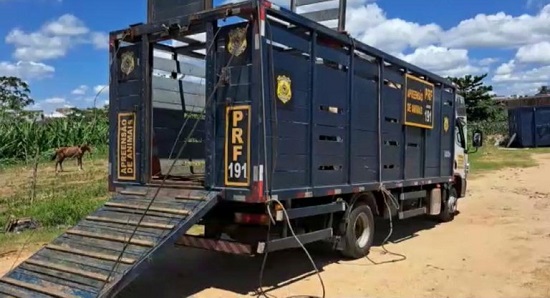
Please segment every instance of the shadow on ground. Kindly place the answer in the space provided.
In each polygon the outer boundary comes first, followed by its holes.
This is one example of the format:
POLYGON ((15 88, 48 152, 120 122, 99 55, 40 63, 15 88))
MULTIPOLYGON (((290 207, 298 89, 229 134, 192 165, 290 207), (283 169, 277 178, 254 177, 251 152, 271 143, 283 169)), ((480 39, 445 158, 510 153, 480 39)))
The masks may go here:
MULTIPOLYGON (((178 248, 155 260, 150 270, 141 274, 133 283, 117 296, 121 298, 162 297, 190 297, 209 288, 215 288, 233 293, 237 295, 244 295, 252 297, 264 297, 257 294, 262 256, 254 257, 237 256, 186 248, 178 248)), ((311 264, 302 249, 295 249, 270 253, 264 274, 263 285, 264 290, 270 298, 275 296, 269 294, 270 290, 282 287, 308 277, 316 278, 311 264)), ((396 243, 416 237, 417 232, 430 229, 438 225, 436 220, 424 218, 414 218, 408 220, 394 221, 394 228, 390 242, 396 243)), ((351 265, 350 261, 344 258, 337 252, 324 245, 311 245, 307 248, 321 273, 325 267, 332 264, 351 265)), ((387 220, 377 222, 374 247, 379 247, 389 231, 389 224, 387 220)), ((363 266, 378 266, 371 261, 365 260, 363 266)), ((318 293, 309 293, 321 295, 321 288, 318 293)), ((401 259, 398 255, 393 259, 401 259)))

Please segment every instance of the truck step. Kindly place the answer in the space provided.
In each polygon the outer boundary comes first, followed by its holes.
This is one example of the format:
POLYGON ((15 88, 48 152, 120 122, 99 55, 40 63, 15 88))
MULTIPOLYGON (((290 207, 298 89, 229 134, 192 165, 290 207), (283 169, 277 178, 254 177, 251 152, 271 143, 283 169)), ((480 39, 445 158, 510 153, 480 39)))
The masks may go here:
MULTIPOLYGON (((257 253, 259 254, 292 248, 300 247, 300 244, 296 240, 295 236, 291 236, 285 238, 275 239, 268 242, 260 242, 257 248, 257 253)), ((328 228, 320 230, 303 234, 297 235, 297 237, 303 245, 314 242, 331 238, 333 236, 333 232, 332 228, 328 228)))
POLYGON ((250 245, 233 241, 218 239, 212 239, 204 237, 191 235, 185 235, 177 240, 175 244, 180 246, 207 250, 211 250, 230 254, 243 255, 252 255, 253 253, 252 246, 250 245))
POLYGON ((217 193, 204 190, 184 190, 162 189, 150 209, 146 208, 155 192, 132 187, 120 191, 101 207, 23 262, 0 279, 0 297, 112 297, 132 281, 150 262, 144 261, 161 253, 166 249, 173 248, 173 244, 217 203, 217 193), (135 229, 134 237, 130 238, 135 229), (126 245, 126 250, 121 254, 126 245))
POLYGON ((427 211, 426 207, 420 207, 422 208, 418 208, 400 212, 398 213, 399 219, 404 219, 414 217, 420 215, 426 214, 427 212, 427 211))

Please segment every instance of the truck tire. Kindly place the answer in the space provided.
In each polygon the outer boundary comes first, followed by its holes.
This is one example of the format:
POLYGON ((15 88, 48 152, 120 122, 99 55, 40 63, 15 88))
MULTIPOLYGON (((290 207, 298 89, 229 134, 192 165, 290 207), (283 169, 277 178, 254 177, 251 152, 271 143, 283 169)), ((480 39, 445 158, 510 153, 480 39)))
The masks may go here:
POLYGON ((364 257, 368 254, 373 242, 374 234, 374 217, 371 208, 365 204, 360 204, 355 206, 349 215, 349 219, 343 239, 344 241, 344 247, 341 253, 346 257, 356 259, 364 257))
POLYGON ((453 187, 451 187, 446 191, 447 195, 442 205, 442 207, 441 212, 439 216, 439 220, 442 222, 449 222, 453 220, 457 209, 457 205, 458 197, 456 189, 453 187))

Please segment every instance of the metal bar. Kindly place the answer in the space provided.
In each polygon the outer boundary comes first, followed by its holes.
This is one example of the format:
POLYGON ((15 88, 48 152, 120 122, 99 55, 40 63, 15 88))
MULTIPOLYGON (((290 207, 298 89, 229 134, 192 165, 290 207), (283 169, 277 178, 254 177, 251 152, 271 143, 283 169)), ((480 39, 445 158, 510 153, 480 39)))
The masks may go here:
POLYGON ((347 4, 347 0, 340 0, 339 5, 339 14, 338 27, 338 31, 345 31, 346 15, 347 4))
MULTIPOLYGON (((338 212, 342 212, 346 210, 346 205, 342 202, 335 202, 328 204, 311 206, 307 207, 289 209, 287 210, 288 218, 290 219, 307 217, 316 215, 333 213, 338 212)), ((276 212, 282 212, 281 210, 276 212)))
MULTIPOLYGON (((291 0, 295 2, 295 5, 296 7, 299 6, 307 5, 319 3, 331 1, 335 1, 333 0, 291 0)), ((295 11, 295 10, 296 9, 292 10, 295 11)))
POLYGON ((39 261, 40 260, 27 259, 25 263, 41 267, 48 269, 56 270, 61 272, 73 274, 93 279, 100 281, 107 282, 109 281, 107 275, 101 274, 99 273, 89 272, 58 264, 49 262, 39 261))
POLYGON ((175 52, 179 54, 182 52, 186 52, 191 51, 205 49, 206 47, 206 43, 200 42, 196 42, 196 41, 193 43, 191 43, 185 46, 177 47, 175 47, 175 52))
POLYGON ((153 63, 153 52, 148 36, 143 36, 141 43, 142 75, 142 107, 138 117, 138 122, 140 125, 141 136, 139 137, 141 145, 142 152, 137 154, 136 159, 140 161, 141 167, 138 178, 143 183, 148 183, 152 178, 152 173, 151 168, 153 155, 152 146, 153 145, 152 138, 153 123, 152 119, 153 115, 152 100, 152 88, 151 74, 153 63))
POLYGON ((143 222, 139 223, 138 221, 131 221, 112 218, 104 217, 92 216, 88 216, 84 219, 91 221, 103 222, 108 223, 113 223, 120 224, 131 225, 135 226, 138 225, 141 227, 154 228, 161 229, 170 230, 174 228, 174 224, 162 224, 151 222, 143 222))
POLYGON ((398 212, 398 215, 399 219, 405 219, 428 213, 426 207, 421 207, 423 208, 419 208, 405 211, 398 212))
POLYGON ((309 19, 313 20, 317 22, 321 22, 325 21, 338 19, 339 15, 339 9, 337 8, 332 8, 334 9, 330 9, 315 11, 300 14, 303 16, 309 19))
MULTIPOLYGON (((117 261, 118 257, 113 255, 109 255, 100 253, 89 252, 84 250, 76 249, 72 247, 50 244, 45 247, 48 249, 64 252, 73 254, 78 255, 90 257, 102 260, 113 261, 117 261)), ((119 262, 126 264, 133 264, 135 261, 135 259, 127 258, 121 258, 119 262)))
MULTIPOLYGON (((267 243, 261 241, 258 246, 257 253, 259 254, 292 248, 300 247, 300 244, 297 242, 295 237, 291 236, 289 237, 272 240, 267 243)), ((333 234, 332 228, 328 228, 296 236, 302 244, 306 244, 330 238, 333 234)))
POLYGON ((167 208, 157 207, 153 207, 147 208, 147 206, 118 203, 112 202, 108 202, 104 204, 104 206, 109 207, 113 207, 131 209, 154 211, 173 214, 183 215, 187 215, 190 213, 188 210, 178 209, 167 208))
POLYGON ((75 296, 65 294, 65 293, 57 291, 56 289, 52 289, 20 281, 17 280, 12 278, 5 278, 5 277, 0 279, 0 282, 2 282, 14 285, 23 288, 41 293, 55 297, 62 298, 72 298, 75 296))
POLYGON ((420 198, 424 198, 428 195, 427 194, 426 190, 419 190, 421 191, 405 192, 400 194, 399 198, 401 201, 406 200, 416 199, 420 198))
MULTIPOLYGON (((73 229, 75 230, 69 230, 65 233, 69 234, 81 236, 86 237, 99 239, 118 242, 124 243, 128 241, 127 237, 112 236, 100 234, 84 231, 73 229)), ((129 243, 142 246, 149 247, 154 247, 155 243, 151 241, 141 240, 137 239, 133 239, 129 241, 129 242, 129 243)))

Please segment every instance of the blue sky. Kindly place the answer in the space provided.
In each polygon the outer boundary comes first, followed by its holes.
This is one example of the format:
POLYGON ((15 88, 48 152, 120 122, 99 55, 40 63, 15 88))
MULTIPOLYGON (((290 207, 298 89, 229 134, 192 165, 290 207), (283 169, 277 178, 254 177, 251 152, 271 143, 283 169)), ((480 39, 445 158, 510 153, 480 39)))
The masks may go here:
MULTIPOLYGON (((527 94, 535 92, 538 86, 550 83, 550 4, 550 0, 496 0, 486 1, 460 0, 417 0, 413 1, 397 0, 348 0, 348 17, 347 30, 361 41, 384 50, 442 75, 455 75, 489 73, 488 82, 493 85, 497 94, 527 94)), ((144 22, 146 17, 146 0, 88 1, 62 0, 0 0, 0 75, 17 75, 28 81, 38 108, 50 112, 55 108, 67 105, 83 107, 90 106, 96 90, 108 82, 107 32, 125 27, 130 24, 144 22)), ((104 104, 107 93, 103 92, 98 104, 104 104)), ((276 1, 285 4, 282 0, 276 1)))

